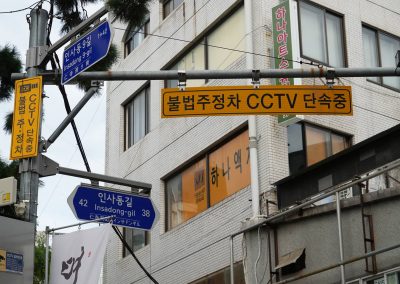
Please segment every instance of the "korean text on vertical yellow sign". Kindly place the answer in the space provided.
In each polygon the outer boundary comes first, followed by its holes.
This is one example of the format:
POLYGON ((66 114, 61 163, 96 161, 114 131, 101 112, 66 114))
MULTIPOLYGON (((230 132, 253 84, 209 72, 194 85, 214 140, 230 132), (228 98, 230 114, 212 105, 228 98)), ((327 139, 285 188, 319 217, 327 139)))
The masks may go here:
POLYGON ((38 156, 38 145, 41 110, 42 88, 42 78, 41 76, 15 81, 15 92, 14 111, 12 129, 12 139, 11 144, 10 159, 13 160, 38 156))

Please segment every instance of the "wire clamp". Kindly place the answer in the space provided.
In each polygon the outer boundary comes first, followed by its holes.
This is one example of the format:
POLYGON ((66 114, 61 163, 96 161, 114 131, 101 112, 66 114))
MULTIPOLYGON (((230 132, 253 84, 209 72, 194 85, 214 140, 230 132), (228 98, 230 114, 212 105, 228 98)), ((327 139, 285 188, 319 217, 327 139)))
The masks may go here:
POLYGON ((326 83, 329 88, 333 88, 334 82, 335 84, 334 78, 335 80, 335 69, 333 68, 327 68, 326 79, 326 83))
POLYGON ((91 83, 91 87, 103 87, 104 85, 104 81, 100 80, 92 80, 91 83))
POLYGON ((251 83, 252 83, 254 88, 257 89, 260 87, 260 70, 254 70, 256 69, 252 70, 252 79, 251 83))
POLYGON ((184 70, 178 70, 178 87, 180 91, 185 91, 186 85, 186 79, 187 81, 186 75, 186 71, 184 70))

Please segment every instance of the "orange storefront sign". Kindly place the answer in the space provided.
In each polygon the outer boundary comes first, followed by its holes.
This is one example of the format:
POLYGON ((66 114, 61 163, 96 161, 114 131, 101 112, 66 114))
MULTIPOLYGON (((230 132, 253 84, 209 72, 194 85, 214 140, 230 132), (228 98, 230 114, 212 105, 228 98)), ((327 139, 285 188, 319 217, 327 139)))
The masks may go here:
POLYGON ((248 131, 246 131, 213 152, 209 156, 209 172, 210 194, 210 205, 212 206, 238 191, 250 185, 250 160, 248 142, 248 131))
POLYGON ((182 173, 182 214, 183 220, 187 220, 207 209, 206 170, 206 159, 202 159, 202 160, 196 163, 187 169, 182 173))

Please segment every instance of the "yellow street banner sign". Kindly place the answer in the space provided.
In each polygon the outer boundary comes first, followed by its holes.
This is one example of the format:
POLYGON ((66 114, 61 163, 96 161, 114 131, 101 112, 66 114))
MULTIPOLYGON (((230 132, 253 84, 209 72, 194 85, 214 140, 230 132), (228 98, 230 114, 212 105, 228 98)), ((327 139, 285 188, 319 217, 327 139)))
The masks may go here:
POLYGON ((42 88, 42 77, 33 77, 28 79, 18 80, 15 83, 15 92, 14 111, 12 129, 12 139, 11 144, 10 159, 13 160, 38 156, 38 145, 41 110, 42 88))
POLYGON ((177 88, 170 88, 162 89, 162 102, 161 117, 165 118, 197 116, 238 115, 261 114, 285 114, 352 115, 352 99, 350 86, 335 86, 331 88, 324 86, 291 85, 293 86, 261 86, 257 89, 252 86, 216 86, 189 88, 189 87, 182 91, 177 88))

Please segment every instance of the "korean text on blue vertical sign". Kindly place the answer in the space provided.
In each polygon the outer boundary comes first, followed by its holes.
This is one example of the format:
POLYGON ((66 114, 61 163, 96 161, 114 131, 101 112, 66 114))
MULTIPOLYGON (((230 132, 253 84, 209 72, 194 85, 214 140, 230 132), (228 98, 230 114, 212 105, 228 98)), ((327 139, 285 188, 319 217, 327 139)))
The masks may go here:
POLYGON ((88 33, 84 35, 70 46, 64 50, 63 57, 62 80, 61 79, 63 85, 102 59, 107 55, 111 42, 111 31, 109 23, 105 21, 88 33))

